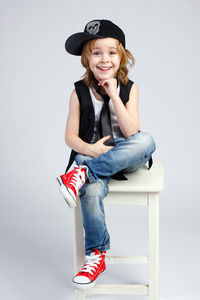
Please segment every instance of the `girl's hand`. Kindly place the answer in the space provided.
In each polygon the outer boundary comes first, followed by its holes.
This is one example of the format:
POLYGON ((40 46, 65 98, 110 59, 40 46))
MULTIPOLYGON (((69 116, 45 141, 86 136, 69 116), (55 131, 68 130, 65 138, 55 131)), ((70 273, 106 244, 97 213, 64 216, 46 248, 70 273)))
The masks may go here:
POLYGON ((102 87, 111 99, 117 96, 118 96, 117 85, 117 80, 114 78, 109 78, 111 79, 101 80, 99 81, 98 85, 102 87))
POLYGON ((107 152, 113 148, 113 146, 108 146, 104 145, 104 142, 110 138, 110 136, 106 136, 100 139, 100 140, 93 144, 90 144, 91 155, 92 157, 97 158, 102 154, 107 152))

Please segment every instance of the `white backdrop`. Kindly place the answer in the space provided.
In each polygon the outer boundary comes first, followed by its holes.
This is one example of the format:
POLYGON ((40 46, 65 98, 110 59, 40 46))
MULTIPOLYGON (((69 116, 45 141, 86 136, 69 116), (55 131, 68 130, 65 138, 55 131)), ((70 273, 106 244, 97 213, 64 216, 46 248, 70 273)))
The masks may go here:
MULTIPOLYGON (((1 176, 0 229, 1 233, 0 248, 1 253, 0 284, 0 298, 6 300, 55 300, 74 299, 71 277, 73 276, 73 213, 61 197, 56 186, 55 177, 64 172, 69 156, 69 148, 65 145, 64 136, 69 97, 73 88, 73 82, 79 80, 84 71, 80 63, 80 57, 71 56, 64 50, 64 42, 69 35, 83 30, 86 23, 93 19, 110 19, 125 31, 128 48, 136 58, 135 66, 130 73, 130 78, 139 86, 141 130, 150 132, 156 141, 157 149, 153 157, 163 161, 165 169, 165 188, 161 195, 161 228, 160 233, 161 259, 161 299, 199 299, 200 293, 198 279, 200 245, 199 240, 199 156, 199 93, 200 45, 199 35, 200 29, 200 2, 193 0, 144 1, 129 0, 74 1, 50 1, 0 0, 1 21, 0 25, 1 39, 0 59, 1 85, 0 93, 1 105, 1 176)), ((117 208, 109 208, 105 211, 111 237, 112 253, 136 254, 146 251, 146 212, 138 208, 131 210, 123 207, 123 212, 117 208)), ((124 282, 131 279, 136 283, 146 279, 146 270, 138 267, 123 269, 112 266, 98 282, 124 282)), ((115 299, 111 296, 102 296, 98 299, 115 299)))

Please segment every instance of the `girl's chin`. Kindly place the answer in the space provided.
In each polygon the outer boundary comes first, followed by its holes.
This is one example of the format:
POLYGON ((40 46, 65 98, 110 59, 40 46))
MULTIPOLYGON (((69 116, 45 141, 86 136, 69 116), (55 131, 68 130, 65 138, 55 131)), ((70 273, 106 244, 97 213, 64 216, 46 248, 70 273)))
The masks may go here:
POLYGON ((102 74, 104 75, 96 76, 94 77, 99 81, 113 78, 115 76, 111 76, 104 74, 106 75, 102 74))

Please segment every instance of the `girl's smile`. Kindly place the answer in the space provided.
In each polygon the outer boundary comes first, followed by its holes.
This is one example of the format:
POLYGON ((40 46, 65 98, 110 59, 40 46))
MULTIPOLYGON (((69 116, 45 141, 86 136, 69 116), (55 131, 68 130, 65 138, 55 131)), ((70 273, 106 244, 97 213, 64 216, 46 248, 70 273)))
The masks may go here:
POLYGON ((115 77, 120 65, 120 56, 117 47, 117 40, 113 38, 104 38, 102 39, 97 39, 95 42, 89 61, 90 68, 93 73, 95 77, 98 81, 107 79, 115 77))
POLYGON ((112 67, 113 66, 107 67, 101 66, 97 66, 97 68, 104 72, 105 72, 111 69, 112 67))

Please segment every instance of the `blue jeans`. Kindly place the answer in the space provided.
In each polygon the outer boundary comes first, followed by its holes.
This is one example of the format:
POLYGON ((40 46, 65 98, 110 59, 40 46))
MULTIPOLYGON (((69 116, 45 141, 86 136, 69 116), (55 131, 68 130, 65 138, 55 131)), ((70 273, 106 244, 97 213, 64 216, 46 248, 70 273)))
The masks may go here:
POLYGON ((112 149, 96 158, 79 154, 76 155, 75 160, 77 164, 84 164, 88 166, 88 177, 89 181, 85 183, 79 192, 79 196, 81 203, 84 231, 85 229, 85 255, 89 255, 93 248, 102 251, 110 249, 110 237, 106 226, 103 200, 107 195, 109 190, 108 186, 111 176, 119 171, 123 170, 124 173, 134 172, 145 164, 149 159, 151 155, 156 149, 155 143, 151 135, 146 132, 138 132, 127 139, 125 138, 115 138, 114 141, 115 145, 112 149))

